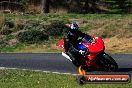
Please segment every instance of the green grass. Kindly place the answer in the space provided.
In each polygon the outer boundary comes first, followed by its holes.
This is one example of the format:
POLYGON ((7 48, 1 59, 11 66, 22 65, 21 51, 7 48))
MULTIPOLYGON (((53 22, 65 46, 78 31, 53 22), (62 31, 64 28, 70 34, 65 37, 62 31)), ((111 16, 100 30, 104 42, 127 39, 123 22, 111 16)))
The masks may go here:
POLYGON ((26 70, 25 71, 21 70, 6 70, 2 69, 4 70, 0 70, 0 88, 131 88, 132 86, 132 82, 127 84, 87 84, 82 86, 78 84, 77 84, 76 80, 76 76, 67 75, 63 75, 53 74, 49 73, 37 72, 26 70))
POLYGON ((0 52, 12 52, 23 49, 26 45, 27 46, 29 45, 25 44, 18 43, 18 44, 11 46, 10 45, 3 47, 0 48, 0 52))
POLYGON ((0 13, 0 16, 4 16, 8 19, 13 20, 18 19, 29 20, 33 20, 46 21, 51 19, 55 19, 53 18, 58 19, 66 19, 64 20, 68 19, 66 20, 71 19, 82 19, 91 20, 106 19, 120 19, 127 18, 131 18, 132 16, 131 14, 62 14, 64 13, 60 14, 51 14, 51 13, 44 15, 22 15, 8 14, 4 14, 0 13))

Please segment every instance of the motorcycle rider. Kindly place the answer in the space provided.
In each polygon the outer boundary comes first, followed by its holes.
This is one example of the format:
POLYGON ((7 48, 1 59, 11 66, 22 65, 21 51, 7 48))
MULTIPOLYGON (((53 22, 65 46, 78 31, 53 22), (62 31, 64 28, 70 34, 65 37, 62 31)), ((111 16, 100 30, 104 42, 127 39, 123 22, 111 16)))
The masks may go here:
POLYGON ((81 32, 79 29, 79 27, 75 21, 73 21, 69 26, 67 31, 64 37, 64 43, 65 53, 70 56, 71 59, 72 57, 73 63, 73 64, 77 66, 77 63, 73 61, 75 61, 76 58, 76 60, 81 58, 84 54, 85 53, 87 52, 88 54, 88 50, 86 51, 78 50, 78 46, 79 40, 78 40, 80 36, 82 38, 86 36, 86 34, 81 32))
POLYGON ((79 28, 76 22, 74 20, 69 26, 65 36, 64 37, 64 44, 65 52, 68 52, 69 49, 72 45, 76 50, 77 48, 77 46, 79 41, 78 40, 79 37, 83 37, 81 38, 85 37, 86 34, 81 32, 80 30, 79 32, 79 28))

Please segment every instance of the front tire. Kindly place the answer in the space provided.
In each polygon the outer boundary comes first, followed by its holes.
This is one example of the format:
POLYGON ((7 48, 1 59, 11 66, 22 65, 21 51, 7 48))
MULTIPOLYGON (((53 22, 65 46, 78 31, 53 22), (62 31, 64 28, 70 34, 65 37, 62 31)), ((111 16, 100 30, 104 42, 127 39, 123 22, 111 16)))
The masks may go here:
POLYGON ((103 53, 100 58, 100 62, 103 67, 108 71, 110 72, 114 72, 118 70, 118 66, 116 62, 112 57, 105 53, 103 53))

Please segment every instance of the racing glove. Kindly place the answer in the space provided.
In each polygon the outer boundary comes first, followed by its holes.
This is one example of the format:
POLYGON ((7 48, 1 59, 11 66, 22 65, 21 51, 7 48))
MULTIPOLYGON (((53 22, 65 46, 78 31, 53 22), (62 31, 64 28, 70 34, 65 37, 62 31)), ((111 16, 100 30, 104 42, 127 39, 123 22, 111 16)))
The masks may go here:
POLYGON ((79 50, 79 53, 84 56, 90 55, 89 54, 89 50, 88 49, 86 50, 79 50))

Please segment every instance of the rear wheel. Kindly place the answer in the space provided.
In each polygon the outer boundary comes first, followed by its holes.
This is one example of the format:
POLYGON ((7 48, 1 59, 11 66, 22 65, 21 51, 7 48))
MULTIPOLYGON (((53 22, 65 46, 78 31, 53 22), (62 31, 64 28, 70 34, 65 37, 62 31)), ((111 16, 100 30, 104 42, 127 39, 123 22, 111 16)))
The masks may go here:
POLYGON ((118 70, 118 66, 116 62, 112 57, 105 53, 103 53, 99 59, 101 64, 107 71, 114 72, 118 70))

